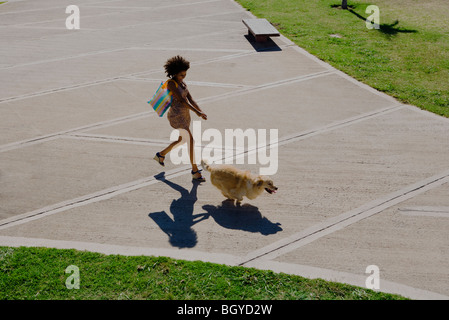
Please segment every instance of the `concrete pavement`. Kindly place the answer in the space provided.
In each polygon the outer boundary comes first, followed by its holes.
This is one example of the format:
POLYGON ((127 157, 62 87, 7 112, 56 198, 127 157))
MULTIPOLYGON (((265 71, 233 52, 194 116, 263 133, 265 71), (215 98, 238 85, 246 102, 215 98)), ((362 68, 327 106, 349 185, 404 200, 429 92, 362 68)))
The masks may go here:
MULTIPOLYGON (((252 42, 241 20, 252 16, 235 2, 228 0, 87 0, 75 1, 57 0, 29 1, 23 0, 0 5, 0 109, 0 245, 72 248, 115 254, 159 255, 260 268, 365 286, 368 265, 377 265, 380 271, 380 290, 419 299, 449 299, 449 288, 449 120, 401 103, 351 78, 309 54, 282 36, 263 44, 252 42), (146 102, 165 78, 162 64, 177 53, 192 62, 186 80, 192 95, 209 117, 201 123, 201 133, 213 128, 224 134, 226 129, 277 129, 279 142, 270 146, 278 151, 278 171, 272 177, 279 190, 275 195, 264 194, 238 208, 222 202, 223 197, 210 183, 192 184, 189 165, 167 162, 163 171, 151 157, 169 143, 171 129, 166 118, 159 119, 146 102), (67 30, 65 8, 74 3, 80 8, 80 30, 67 30)), ((261 164, 249 164, 247 160, 236 166, 258 172, 261 164)), ((202 151, 207 150, 207 137, 201 136, 202 151)))

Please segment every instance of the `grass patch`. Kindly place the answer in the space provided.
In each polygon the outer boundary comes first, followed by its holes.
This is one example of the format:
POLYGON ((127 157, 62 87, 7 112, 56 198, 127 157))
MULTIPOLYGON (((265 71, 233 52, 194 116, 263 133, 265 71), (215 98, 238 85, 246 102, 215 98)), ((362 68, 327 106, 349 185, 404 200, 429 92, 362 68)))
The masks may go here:
POLYGON ((449 7, 446 0, 415 1, 411 0, 348 0, 349 10, 341 10, 341 0, 322 0, 318 1, 298 0, 236 0, 245 8, 251 11, 255 16, 267 19, 276 26, 281 33, 299 46, 338 69, 378 90, 386 93, 404 103, 411 104, 449 118, 449 30, 446 23, 449 19, 449 7), (380 30, 366 28, 365 20, 371 13, 364 13, 368 5, 377 5, 380 10, 380 30))
POLYGON ((297 276, 241 267, 233 267, 197 261, 193 262, 160 257, 107 255, 83 251, 45 248, 9 247, 0 247, 0 300, 104 300, 138 300, 149 299, 165 300, 169 299, 184 300, 242 300, 246 299, 283 300, 327 299, 336 300, 390 300, 405 299, 399 296, 388 294, 354 286, 316 279, 312 280, 297 276), (80 289, 67 289, 66 281, 73 273, 65 273, 66 268, 72 264, 79 268, 80 289))

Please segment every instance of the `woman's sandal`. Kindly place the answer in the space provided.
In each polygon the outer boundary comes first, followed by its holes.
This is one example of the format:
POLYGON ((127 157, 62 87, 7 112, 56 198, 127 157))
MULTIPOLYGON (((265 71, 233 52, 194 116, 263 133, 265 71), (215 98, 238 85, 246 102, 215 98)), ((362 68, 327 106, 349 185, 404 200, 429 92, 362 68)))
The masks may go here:
POLYGON ((204 177, 201 174, 202 169, 201 171, 201 169, 194 172, 192 169, 191 173, 192 175, 192 180, 200 182, 204 182, 206 181, 204 177), (199 173, 200 175, 200 177, 195 177, 195 173, 196 174, 199 173))
POLYGON ((164 162, 163 162, 165 158, 165 156, 161 156, 159 152, 157 152, 153 159, 157 161, 161 166, 165 166, 164 162), (162 162, 161 160, 162 157, 162 162))

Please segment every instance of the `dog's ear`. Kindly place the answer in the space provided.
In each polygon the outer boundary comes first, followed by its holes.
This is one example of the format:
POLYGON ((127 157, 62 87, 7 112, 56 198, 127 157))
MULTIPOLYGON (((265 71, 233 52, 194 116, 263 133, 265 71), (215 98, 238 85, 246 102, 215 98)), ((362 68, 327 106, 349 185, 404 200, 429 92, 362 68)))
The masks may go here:
POLYGON ((260 176, 259 176, 256 181, 257 181, 257 184, 255 184, 259 187, 261 187, 262 186, 264 181, 263 180, 260 176))

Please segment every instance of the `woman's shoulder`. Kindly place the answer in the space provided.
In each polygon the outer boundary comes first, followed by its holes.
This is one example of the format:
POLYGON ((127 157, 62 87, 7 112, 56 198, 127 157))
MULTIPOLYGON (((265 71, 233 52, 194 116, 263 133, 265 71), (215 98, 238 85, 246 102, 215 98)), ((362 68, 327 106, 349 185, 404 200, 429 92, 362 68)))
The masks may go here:
POLYGON ((178 83, 173 79, 168 79, 166 82, 167 86, 174 86, 172 85, 176 86, 176 88, 178 87, 178 83))

